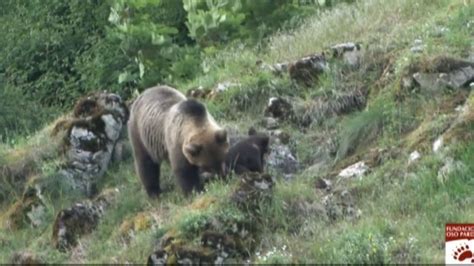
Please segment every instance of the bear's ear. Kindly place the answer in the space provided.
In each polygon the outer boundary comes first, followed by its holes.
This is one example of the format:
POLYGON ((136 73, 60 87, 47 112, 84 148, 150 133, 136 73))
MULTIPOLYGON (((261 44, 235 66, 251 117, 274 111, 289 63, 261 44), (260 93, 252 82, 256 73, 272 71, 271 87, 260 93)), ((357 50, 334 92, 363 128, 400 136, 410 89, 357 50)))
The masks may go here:
POLYGON ((254 127, 250 127, 248 131, 248 135, 250 136, 258 134, 257 133, 256 129, 254 127))
POLYGON ((226 142, 227 140, 227 131, 224 129, 220 130, 215 133, 215 139, 217 143, 221 144, 226 142))
POLYGON ((187 144, 185 147, 185 152, 189 154, 193 157, 194 157, 198 156, 202 149, 202 145, 194 144, 187 144))

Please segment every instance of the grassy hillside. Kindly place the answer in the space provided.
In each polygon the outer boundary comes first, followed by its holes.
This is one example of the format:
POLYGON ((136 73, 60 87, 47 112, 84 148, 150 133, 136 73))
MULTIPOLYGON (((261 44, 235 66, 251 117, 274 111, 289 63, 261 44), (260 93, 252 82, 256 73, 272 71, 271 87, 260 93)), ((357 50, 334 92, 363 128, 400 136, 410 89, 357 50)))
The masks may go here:
POLYGON ((192 247, 201 255, 207 251, 199 249, 201 235, 209 230, 209 224, 220 222, 216 228, 226 233, 234 226, 249 226, 247 235, 237 244, 242 255, 235 255, 236 262, 243 258, 253 263, 442 263, 444 259, 444 227, 446 223, 474 222, 474 96, 471 86, 460 88, 408 88, 403 86, 403 78, 415 71, 430 71, 438 58, 473 59, 474 29, 474 6, 467 1, 382 1, 369 0, 341 6, 310 16, 297 30, 273 34, 264 49, 243 47, 228 48, 202 61, 205 73, 190 81, 181 81, 174 85, 184 92, 200 86, 211 89, 223 82, 239 83, 205 102, 218 122, 243 134, 252 126, 262 129, 263 111, 270 97, 283 96, 303 107, 295 109, 296 116, 319 117, 318 121, 306 126, 290 119, 280 121, 280 129, 289 135, 289 147, 299 162, 299 170, 289 179, 269 165, 266 171, 276 179, 270 198, 251 199, 253 206, 244 208, 235 204, 233 194, 241 185, 237 176, 228 181, 210 181, 204 193, 186 198, 179 191, 167 165, 163 165, 162 178, 166 192, 157 200, 148 199, 134 171, 131 157, 113 164, 99 182, 99 190, 118 189, 116 200, 105 212, 96 230, 82 237, 76 247, 68 252, 61 252, 52 245, 52 225, 58 212, 83 199, 81 195, 62 190, 61 182, 52 178, 63 159, 59 153, 59 137, 50 136, 52 125, 28 137, 0 146, 0 223, 4 223, 33 179, 41 179, 46 184, 43 192, 46 209, 38 227, 27 226, 12 230, 5 226, 0 231, 0 262, 10 262, 17 253, 29 253, 41 261, 55 263, 144 263, 164 238, 173 236, 173 248, 192 247), (272 64, 295 60, 310 54, 326 51, 333 45, 346 42, 360 42, 362 47, 360 67, 351 69, 336 59, 329 60, 329 69, 310 87, 293 82, 287 74, 276 75, 264 70, 256 61, 272 64), (352 111, 323 116, 315 105, 315 99, 332 100, 333 106, 347 106, 352 111), (338 175, 342 169, 362 160, 370 169, 360 178, 343 178, 338 175), (355 89, 367 92, 363 108, 353 108, 339 96, 355 89), (331 181, 331 189, 321 189, 318 184, 322 179, 331 181), (415 150, 421 155, 418 160, 410 161, 410 156, 415 150), (441 148, 433 150, 433 143, 442 138, 441 148), (414 52, 412 47, 422 45, 422 52, 414 52))

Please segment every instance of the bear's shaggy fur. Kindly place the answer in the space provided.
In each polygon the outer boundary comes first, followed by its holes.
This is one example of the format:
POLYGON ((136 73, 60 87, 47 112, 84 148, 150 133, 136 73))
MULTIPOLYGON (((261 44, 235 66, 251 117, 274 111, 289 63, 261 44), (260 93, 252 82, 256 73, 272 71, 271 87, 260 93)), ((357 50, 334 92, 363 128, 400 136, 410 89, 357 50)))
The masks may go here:
POLYGON ((188 99, 181 93, 173 88, 166 86, 158 86, 145 90, 132 105, 130 118, 128 126, 130 138, 133 149, 136 170, 149 196, 154 197, 160 194, 160 165, 162 161, 168 161, 183 191, 187 194, 194 190, 202 190, 202 185, 199 179, 199 170, 217 172, 224 175, 225 169, 225 156, 229 148, 227 132, 219 126, 207 111, 204 105, 193 99, 188 99))
POLYGON ((248 172, 258 172, 262 173, 264 170, 264 157, 269 151, 269 136, 265 134, 261 133, 257 133, 254 128, 250 128, 248 133, 248 137, 238 142, 231 147, 226 157, 226 165, 229 171, 233 171, 239 175, 248 172))

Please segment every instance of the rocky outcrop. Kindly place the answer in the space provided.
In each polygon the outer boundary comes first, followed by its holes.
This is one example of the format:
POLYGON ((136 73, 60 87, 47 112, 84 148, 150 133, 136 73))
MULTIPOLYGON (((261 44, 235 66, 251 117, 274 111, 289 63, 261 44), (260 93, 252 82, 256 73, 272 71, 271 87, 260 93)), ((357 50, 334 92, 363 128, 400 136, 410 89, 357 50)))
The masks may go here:
POLYGON ((274 183, 272 176, 266 174, 250 173, 246 173, 239 181, 229 198, 229 203, 235 205, 241 213, 242 219, 226 215, 218 215, 209 219, 206 223, 205 230, 198 232, 198 241, 194 241, 187 239, 181 234, 173 230, 168 231, 160 240, 156 250, 147 258, 147 265, 178 264, 213 264, 236 263, 240 264, 248 258, 249 254, 255 247, 255 239, 257 239, 260 211, 272 198, 272 194, 274 183))
POLYGON ((285 62, 272 65, 265 64, 261 64, 262 69, 269 70, 275 74, 280 75, 283 73, 288 73, 291 79, 303 85, 310 86, 318 81, 318 77, 328 69, 328 64, 325 55, 322 53, 315 53, 290 62, 285 62))
POLYGON ((119 228, 118 233, 118 237, 123 243, 127 244, 133 239, 134 239, 136 234, 142 231, 147 230, 153 226, 161 222, 157 216, 150 212, 140 212, 133 217, 122 222, 119 228))
POLYGON ((290 121, 302 127, 307 127, 314 123, 318 124, 329 118, 350 113, 358 110, 362 110, 366 105, 368 92, 366 88, 358 87, 347 88, 343 91, 331 93, 331 95, 319 96, 313 99, 305 101, 298 99, 287 99, 280 97, 271 97, 264 111, 266 118, 265 122, 266 128, 271 129, 277 128, 278 126, 271 127, 270 124, 278 125, 279 121, 290 121), (275 120, 273 124, 268 121, 270 119, 275 120))
POLYGON ((357 67, 360 65, 362 56, 361 51, 361 46, 359 43, 347 42, 348 43, 343 43, 332 46, 331 49, 333 53, 333 58, 338 58, 343 60, 343 62, 352 67, 357 67))
POLYGON ((271 117, 279 119, 290 119, 293 115, 293 107, 291 103, 287 100, 281 97, 271 97, 268 101, 268 103, 264 111, 264 116, 269 117, 271 117))
POLYGON ((121 160, 126 150, 126 124, 128 117, 128 109, 124 103, 118 95, 104 92, 92 94, 81 99, 77 102, 71 115, 57 121, 48 138, 52 141, 51 147, 47 146, 43 151, 38 152, 37 158, 27 159, 28 162, 41 159, 45 160, 48 154, 55 154, 62 153, 59 169, 51 173, 36 173, 27 179, 23 195, 19 200, 12 205, 6 213, 2 215, 2 225, 7 228, 18 229, 26 226, 37 227, 44 222, 47 210, 43 194, 54 197, 58 195, 58 189, 64 192, 67 191, 90 197, 97 193, 96 184, 99 178, 104 174, 112 160, 121 160), (58 138, 63 138, 61 142, 58 138), (51 149, 55 149, 54 153, 51 149))
POLYGON ((232 201, 236 203, 238 206, 242 207, 246 210, 255 211, 259 206, 257 204, 266 198, 271 197, 272 188, 274 184, 272 176, 267 174, 250 173, 243 175, 237 188, 231 196, 232 201))
POLYGON ((122 159, 123 146, 125 145, 126 125, 128 118, 128 109, 122 100, 118 95, 110 93, 96 93, 81 99, 76 104, 72 117, 64 119, 57 123, 54 131, 66 130, 67 133, 64 141, 64 151, 66 158, 66 162, 63 168, 59 171, 59 175, 68 180, 68 182, 73 189, 81 191, 86 195, 90 196, 96 194, 96 179, 104 174, 113 158, 118 159, 122 159))
POLYGON ((351 193, 347 190, 340 191, 335 191, 330 193, 323 197, 322 202, 326 210, 327 215, 331 220, 335 220, 343 218, 350 220, 358 218, 362 215, 361 210, 356 207, 354 198, 351 193))
POLYGON ((100 219, 104 214, 107 208, 114 203, 119 192, 117 189, 112 189, 103 191, 95 200, 87 200, 73 205, 72 207, 62 210, 57 215, 53 227, 52 241, 54 246, 61 251, 66 251, 76 246, 81 237, 92 232, 98 226, 100 219))
POLYGON ((423 92, 431 94, 439 91, 444 88, 459 89, 465 87, 469 87, 470 83, 474 81, 474 62, 466 60, 443 56, 439 56, 430 60, 417 62, 407 67, 406 72, 408 73, 402 77, 400 86, 404 90, 411 90, 418 88, 423 92))
POLYGON ((22 197, 15 203, 9 208, 2 218, 3 223, 2 226, 11 230, 19 229, 25 226, 37 227, 43 223, 45 219, 46 215, 46 206, 41 190, 39 186, 29 186, 25 191, 22 197))
POLYGON ((224 92, 231 88, 235 87, 239 87, 242 85, 241 84, 228 81, 224 81, 224 82, 219 83, 212 89, 203 88, 202 86, 197 87, 187 90, 186 95, 187 97, 199 99, 214 99, 224 92))
POLYGON ((272 170, 278 173, 283 174, 284 179, 291 179, 294 174, 300 169, 300 164, 298 160, 294 154, 293 154, 288 145, 276 142, 272 142, 269 155, 267 157, 267 167, 272 170))
POLYGON ((342 169, 338 175, 338 176, 342 178, 354 178, 361 179, 366 173, 369 169, 369 167, 362 161, 361 161, 342 169))
POLYGON ((320 96, 305 104, 303 108, 298 108, 296 114, 299 124, 307 126, 313 123, 319 123, 329 118, 336 116, 350 113, 354 111, 361 110, 366 106, 367 96, 367 89, 363 88, 349 88, 342 92, 339 92, 329 96, 320 96))

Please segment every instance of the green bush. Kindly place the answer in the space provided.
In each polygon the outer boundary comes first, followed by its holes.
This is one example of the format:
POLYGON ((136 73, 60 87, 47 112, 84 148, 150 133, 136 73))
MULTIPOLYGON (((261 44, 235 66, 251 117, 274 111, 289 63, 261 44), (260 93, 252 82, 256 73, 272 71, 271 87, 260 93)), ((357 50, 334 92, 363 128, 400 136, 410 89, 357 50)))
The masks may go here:
POLYGON ((110 7, 106 1, 81 0, 65 1, 52 0, 38 1, 17 1, 7 0, 2 2, 3 16, 0 17, 0 29, 3 34, 1 43, 0 58, 0 73, 5 72, 5 83, 18 89, 30 99, 43 104, 50 105, 70 106, 75 98, 82 95, 88 91, 101 89, 120 90, 116 82, 114 69, 120 69, 127 63, 127 59, 120 53, 117 44, 107 43, 106 34, 107 19, 110 7))
POLYGON ((11 145, 19 136, 24 136, 40 128, 47 121, 59 113, 53 108, 45 108, 30 100, 26 100, 19 91, 15 89, 2 87, 0 78, 0 142, 4 142, 8 141, 11 145))
POLYGON ((313 2, 278 0, 258 0, 260 1, 249 0, 184 0, 184 7, 188 14, 188 19, 187 24, 190 36, 202 47, 206 47, 216 45, 238 39, 252 41, 259 41, 270 33, 286 25, 296 26, 301 19, 314 12, 320 7, 319 2, 313 2))

